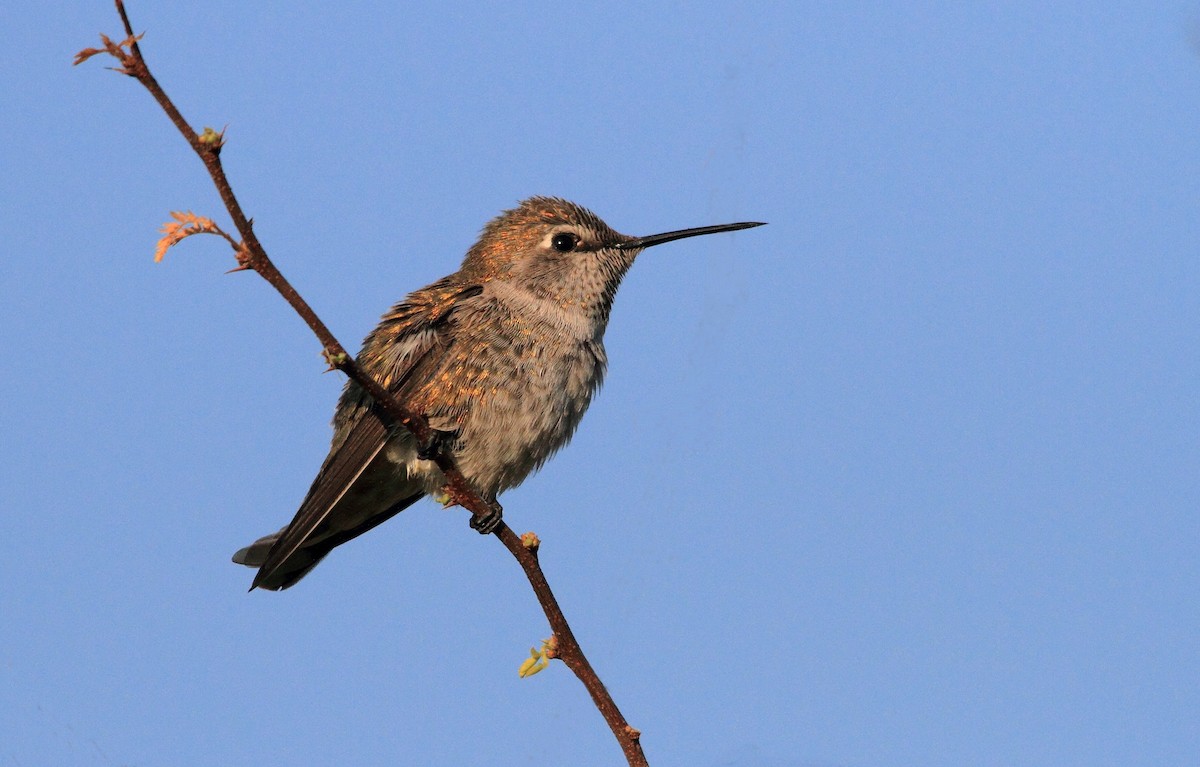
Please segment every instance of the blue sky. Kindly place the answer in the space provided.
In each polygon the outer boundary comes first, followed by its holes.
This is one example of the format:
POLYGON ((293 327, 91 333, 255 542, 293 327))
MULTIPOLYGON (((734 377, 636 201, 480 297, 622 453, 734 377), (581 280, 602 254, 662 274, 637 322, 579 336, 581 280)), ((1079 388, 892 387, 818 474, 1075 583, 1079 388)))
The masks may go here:
MULTIPOLYGON (((155 72, 194 125, 228 126, 225 165, 270 254, 348 347, 405 293, 453 270, 487 219, 533 193, 570 197, 631 235, 748 219, 770 227, 664 245, 642 255, 619 293, 607 337, 611 373, 572 445, 504 501, 509 525, 541 535, 543 563, 583 644, 657 766, 1195 765, 1200 759, 1200 473, 1200 141, 1200 6, 1185 3, 623 4, 133 3, 129 9, 155 72)), ((6 135, 0 147, 4 335, 0 541, 0 765, 333 764, 621 764, 621 755, 581 687, 561 665, 523 681, 515 669, 548 630, 519 570, 499 544, 469 531, 466 516, 424 503, 340 550, 288 593, 245 593, 253 573, 228 562, 232 551, 289 520, 326 451, 339 376, 320 374, 319 345, 279 299, 253 275, 223 276, 231 257, 218 240, 191 240, 153 264, 157 227, 179 208, 226 220, 202 167, 143 90, 94 62, 72 70, 71 54, 120 29, 109 2, 3 7, 6 135)))

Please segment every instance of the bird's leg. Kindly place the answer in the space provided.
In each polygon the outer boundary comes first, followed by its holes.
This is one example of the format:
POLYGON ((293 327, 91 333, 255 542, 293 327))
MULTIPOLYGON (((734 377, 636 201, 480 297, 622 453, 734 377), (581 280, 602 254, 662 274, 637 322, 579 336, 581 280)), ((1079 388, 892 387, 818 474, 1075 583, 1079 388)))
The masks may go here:
POLYGON ((500 504, 495 499, 484 498, 488 505, 488 512, 483 515, 472 515, 470 522, 470 526, 481 534, 486 535, 492 533, 501 522, 503 510, 500 504))
MULTIPOLYGON (((494 497, 476 496, 484 502, 486 510, 483 514, 476 514, 473 510, 470 522, 470 527, 485 535, 492 533, 502 521, 503 509, 494 497)), ((461 506, 466 507, 475 496, 464 498, 460 496, 460 490, 452 484, 445 484, 440 491, 440 495, 435 495, 434 499, 448 509, 454 506, 461 506)))
POLYGON ((460 436, 459 430, 447 431, 430 427, 428 440, 418 444, 417 457, 423 460, 435 460, 440 455, 451 455, 452 451, 460 436))
MULTIPOLYGON (((418 445, 417 456, 423 460, 435 460, 440 455, 450 456, 461 435, 459 430, 448 431, 430 427, 428 439, 418 445)), ((492 533, 502 521, 503 508, 494 497, 480 496, 486 505, 486 512, 482 514, 471 513, 470 527, 485 535, 492 533)), ((446 485, 442 490, 446 498, 446 506, 455 505, 462 505, 456 497, 456 493, 451 485, 446 485)))

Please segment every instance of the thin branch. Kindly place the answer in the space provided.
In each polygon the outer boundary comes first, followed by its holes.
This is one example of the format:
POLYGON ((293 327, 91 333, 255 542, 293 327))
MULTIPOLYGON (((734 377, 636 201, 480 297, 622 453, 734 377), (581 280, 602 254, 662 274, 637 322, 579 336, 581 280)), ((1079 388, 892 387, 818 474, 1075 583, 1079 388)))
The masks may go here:
MULTIPOLYGON (((103 49, 87 48, 76 55, 76 65, 103 52, 119 60, 118 72, 135 78, 146 88, 205 165, 242 241, 233 244, 239 266, 236 270, 252 269, 269 282, 301 317, 322 344, 324 355, 331 367, 341 370, 373 398, 390 420, 407 428, 423 446, 436 445, 435 434, 421 414, 408 410, 381 385, 364 372, 307 303, 276 268, 253 231, 253 221, 245 215, 229 183, 220 160, 225 135, 208 128, 197 135, 149 70, 138 44, 142 36, 134 34, 122 0, 114 0, 127 37, 117 44, 102 34, 103 49)), ((648 765, 640 744, 640 732, 627 723, 579 646, 538 562, 536 535, 517 536, 500 518, 501 508, 475 491, 457 468, 452 456, 436 448, 430 454, 447 479, 445 491, 453 501, 472 512, 473 526, 493 533, 520 564, 551 626, 553 655, 563 661, 582 682, 618 741, 631 767, 648 765)))

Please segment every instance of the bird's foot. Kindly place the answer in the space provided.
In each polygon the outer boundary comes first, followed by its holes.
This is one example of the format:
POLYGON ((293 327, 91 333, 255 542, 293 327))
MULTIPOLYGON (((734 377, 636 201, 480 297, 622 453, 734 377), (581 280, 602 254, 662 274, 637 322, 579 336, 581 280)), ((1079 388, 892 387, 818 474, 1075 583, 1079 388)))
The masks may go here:
POLYGON ((486 535, 492 533, 501 524, 503 510, 499 503, 494 500, 489 500, 487 513, 480 515, 473 515, 470 521, 470 526, 481 534, 486 535))
POLYGON ((450 455, 460 436, 460 431, 448 431, 437 429, 431 427, 428 441, 418 445, 417 456, 423 460, 434 460, 441 455, 450 455))

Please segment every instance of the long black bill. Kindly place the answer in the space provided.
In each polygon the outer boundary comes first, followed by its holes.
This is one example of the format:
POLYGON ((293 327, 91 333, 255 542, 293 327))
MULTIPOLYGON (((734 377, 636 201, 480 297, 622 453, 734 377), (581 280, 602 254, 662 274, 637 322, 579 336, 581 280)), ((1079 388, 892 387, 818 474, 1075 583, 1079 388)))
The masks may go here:
POLYGON ((616 249, 641 249, 688 237, 740 230, 764 225, 766 222, 742 222, 738 223, 706 226, 657 234, 633 239, 616 245, 616 249))

